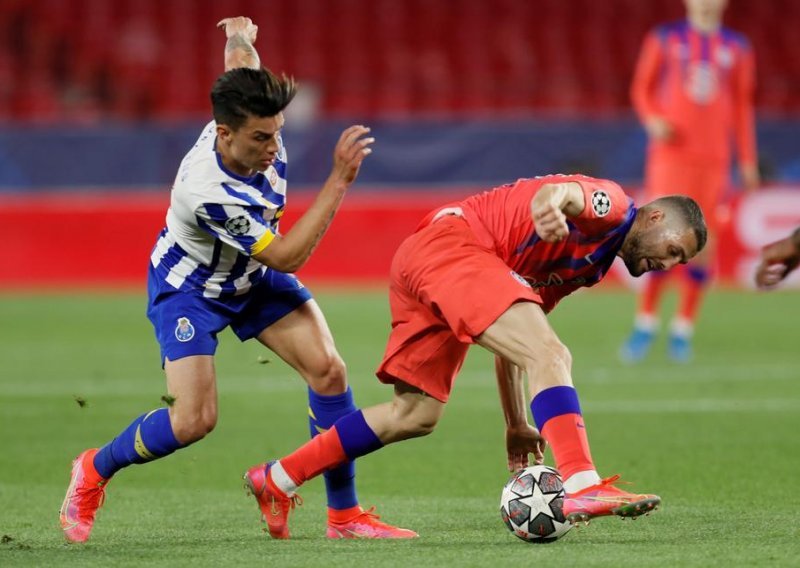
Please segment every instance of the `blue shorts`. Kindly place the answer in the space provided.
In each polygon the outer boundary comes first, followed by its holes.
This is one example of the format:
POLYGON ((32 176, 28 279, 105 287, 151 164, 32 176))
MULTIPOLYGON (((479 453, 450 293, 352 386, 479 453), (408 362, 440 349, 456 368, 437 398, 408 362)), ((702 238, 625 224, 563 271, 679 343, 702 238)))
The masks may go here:
POLYGON ((229 326, 241 341, 256 337, 265 329, 312 298, 311 293, 292 275, 268 269, 262 279, 245 294, 220 299, 203 297, 200 291, 179 291, 159 278, 151 265, 148 275, 148 302, 147 315, 155 329, 155 333, 161 349, 162 367, 166 358, 171 361, 194 355, 214 355, 218 343, 217 334, 229 326))

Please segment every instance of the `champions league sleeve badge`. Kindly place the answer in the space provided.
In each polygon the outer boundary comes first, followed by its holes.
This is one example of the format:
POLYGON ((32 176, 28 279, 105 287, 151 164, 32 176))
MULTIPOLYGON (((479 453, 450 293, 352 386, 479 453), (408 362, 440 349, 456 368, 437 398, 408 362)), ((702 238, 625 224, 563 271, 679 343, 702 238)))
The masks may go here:
POLYGON ((194 337, 195 333, 195 329, 188 318, 182 317, 177 320, 177 325, 175 329, 175 335, 178 341, 183 342, 188 342, 194 337))
POLYGON ((604 217, 611 211, 611 201, 608 194, 605 191, 597 190, 592 193, 591 199, 592 207, 595 214, 599 217, 604 217))

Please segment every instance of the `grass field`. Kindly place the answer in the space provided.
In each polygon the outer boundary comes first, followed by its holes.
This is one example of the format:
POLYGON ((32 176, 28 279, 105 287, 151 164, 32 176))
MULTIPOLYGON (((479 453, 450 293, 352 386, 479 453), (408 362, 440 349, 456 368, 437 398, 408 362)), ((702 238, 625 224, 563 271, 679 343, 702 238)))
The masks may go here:
MULTIPOLYGON (((441 425, 432 436, 393 446, 359 461, 359 491, 363 505, 377 504, 385 519, 417 530, 422 538, 412 542, 328 542, 324 537, 324 490, 319 479, 302 488, 305 504, 292 516, 293 541, 276 542, 261 532, 255 501, 245 497, 240 480, 245 467, 291 450, 307 436, 304 387, 288 368, 255 343, 241 344, 228 331, 223 335, 217 361, 221 422, 209 438, 164 460, 123 470, 111 483, 91 541, 84 546, 64 545, 57 518, 72 458, 84 448, 105 443, 140 413, 158 406, 164 390, 157 349, 140 295, 0 295, 0 565, 113 566, 173 565, 368 566, 622 566, 748 566, 800 564, 800 484, 798 480, 800 416, 800 293, 714 292, 710 297, 696 338, 696 362, 682 367, 667 362, 661 341, 647 364, 629 368, 618 363, 615 354, 630 322, 634 299, 627 293, 591 291, 566 300, 552 316, 553 325, 574 354, 574 379, 581 395, 595 460, 602 474, 622 473, 637 489, 661 494, 665 504, 657 514, 636 522, 602 518, 549 546, 528 545, 511 536, 497 514, 500 489, 506 479, 502 422, 489 355, 474 347, 441 425)), ((349 371, 359 405, 387 400, 391 391, 372 378, 388 329, 388 309, 382 292, 318 293, 349 371)))

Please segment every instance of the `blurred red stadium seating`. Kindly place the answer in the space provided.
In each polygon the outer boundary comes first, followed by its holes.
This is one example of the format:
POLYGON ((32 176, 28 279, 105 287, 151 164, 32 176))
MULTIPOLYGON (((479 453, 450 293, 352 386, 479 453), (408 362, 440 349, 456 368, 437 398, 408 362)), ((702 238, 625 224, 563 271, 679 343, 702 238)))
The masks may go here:
MULTIPOLYGON (((208 115, 208 90, 222 67, 223 35, 213 27, 224 16, 249 14, 260 27, 258 46, 265 64, 318 88, 322 113, 328 116, 487 115, 551 114, 562 115, 605 115, 629 111, 628 88, 639 46, 647 30, 659 22, 683 17, 681 1, 619 0, 454 0, 447 2, 423 0, 302 0, 285 1, 229 0, 224 3, 206 0, 0 0, 0 119, 43 122, 96 122, 107 119, 193 120, 208 115)), ((758 66, 757 104, 763 110, 781 113, 800 113, 800 2, 793 0, 738 0, 730 3, 725 23, 749 36, 755 47, 758 66)))

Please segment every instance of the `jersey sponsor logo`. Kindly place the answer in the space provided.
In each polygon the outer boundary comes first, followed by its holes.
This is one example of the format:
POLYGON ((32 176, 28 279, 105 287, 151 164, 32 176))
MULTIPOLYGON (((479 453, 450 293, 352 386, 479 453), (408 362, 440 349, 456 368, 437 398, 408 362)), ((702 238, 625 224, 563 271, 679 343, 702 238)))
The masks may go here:
POLYGON ((523 277, 514 271, 512 271, 514 270, 510 271, 510 275, 521 284, 526 287, 531 289, 531 284, 523 277))
POLYGON ((525 278, 529 286, 535 289, 552 286, 559 286, 569 284, 581 286, 587 283, 588 279, 582 276, 567 280, 565 280, 558 274, 554 272, 550 272, 545 280, 537 280, 531 277, 525 278))
POLYGON ((238 216, 227 220, 225 224, 225 228, 227 232, 235 236, 239 236, 247 234, 250 229, 250 221, 244 216, 238 216))
POLYGON ((194 337, 195 333, 195 329, 188 318, 182 317, 177 320, 177 325, 175 331, 175 335, 177 340, 181 342, 188 342, 194 337))
POLYGON ((609 196, 605 191, 597 190, 592 193, 591 198, 592 208, 596 216, 603 217, 607 215, 611 209, 611 201, 609 196))

